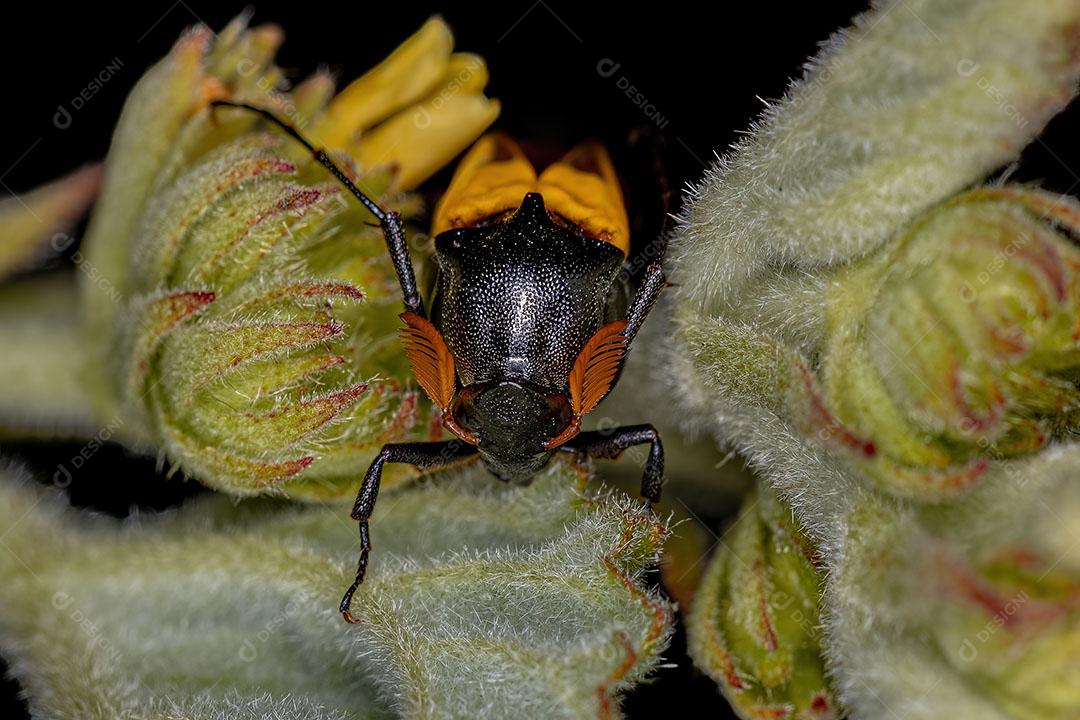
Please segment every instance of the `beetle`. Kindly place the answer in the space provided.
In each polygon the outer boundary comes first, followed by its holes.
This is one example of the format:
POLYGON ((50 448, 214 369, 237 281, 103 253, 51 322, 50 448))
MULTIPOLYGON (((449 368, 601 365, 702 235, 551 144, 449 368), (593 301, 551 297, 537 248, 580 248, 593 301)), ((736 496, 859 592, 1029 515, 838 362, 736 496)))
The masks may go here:
POLYGON ((338 607, 345 621, 358 622, 350 613, 351 599, 365 577, 371 546, 369 526, 385 463, 407 463, 422 469, 437 468, 478 454, 489 471, 505 481, 525 484, 558 452, 612 459, 631 446, 650 444, 641 483, 641 495, 652 504, 660 499, 664 460, 662 441, 652 424, 626 426, 607 431, 582 431, 582 417, 596 407, 616 383, 629 347, 666 285, 662 252, 647 267, 623 319, 610 320, 612 291, 629 252, 629 224, 618 180, 606 150, 597 143, 583 143, 538 175, 517 144, 501 133, 484 136, 463 157, 433 216, 434 254, 439 274, 430 318, 421 299, 400 216, 381 207, 359 189, 329 155, 267 109, 219 99, 211 105, 245 109, 263 116, 305 147, 378 220, 403 293, 402 338, 414 377, 440 412, 443 426, 456 440, 384 444, 364 476, 350 516, 358 522, 361 546, 355 578, 338 607))

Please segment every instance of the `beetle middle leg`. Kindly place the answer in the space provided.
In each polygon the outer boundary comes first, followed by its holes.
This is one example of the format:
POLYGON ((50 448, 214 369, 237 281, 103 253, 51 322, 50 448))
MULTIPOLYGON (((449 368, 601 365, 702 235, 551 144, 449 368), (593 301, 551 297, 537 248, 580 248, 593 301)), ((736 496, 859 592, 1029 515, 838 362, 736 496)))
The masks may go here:
POLYGON ((384 445, 369 467, 359 490, 350 517, 358 521, 361 546, 355 578, 343 597, 339 609, 344 619, 350 623, 358 622, 349 611, 353 595, 364 579, 372 546, 370 540, 369 521, 377 499, 384 463, 408 463, 420 468, 435 468, 448 465, 477 452, 475 447, 459 440, 440 442, 417 442, 384 445))
POLYGON ((307 149, 316 161, 322 165, 378 220, 402 290, 404 304, 407 310, 424 317, 421 298, 415 278, 402 221, 398 213, 385 210, 377 203, 360 190, 323 148, 315 148, 300 132, 265 108, 250 104, 223 100, 215 100, 210 103, 211 107, 225 107, 243 109, 257 114, 275 125, 307 149))
POLYGON ((659 502, 661 496, 664 462, 663 448, 659 434, 651 424, 618 427, 610 431, 592 431, 582 432, 560 447, 562 451, 579 453, 586 456, 613 459, 617 458, 624 450, 637 445, 649 443, 650 449, 643 473, 640 494, 651 503, 659 502))

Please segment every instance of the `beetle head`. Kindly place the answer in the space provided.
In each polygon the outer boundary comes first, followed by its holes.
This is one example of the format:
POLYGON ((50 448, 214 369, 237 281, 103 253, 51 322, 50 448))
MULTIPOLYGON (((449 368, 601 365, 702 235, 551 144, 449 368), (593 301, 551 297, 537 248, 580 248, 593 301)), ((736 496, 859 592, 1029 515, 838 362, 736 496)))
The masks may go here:
POLYGON ((568 424, 573 415, 569 400, 565 395, 510 381, 471 384, 457 394, 452 410, 454 420, 465 429, 479 438, 478 450, 489 469, 504 479, 511 481, 524 481, 537 472, 547 461, 552 451, 545 447, 545 441, 568 424))

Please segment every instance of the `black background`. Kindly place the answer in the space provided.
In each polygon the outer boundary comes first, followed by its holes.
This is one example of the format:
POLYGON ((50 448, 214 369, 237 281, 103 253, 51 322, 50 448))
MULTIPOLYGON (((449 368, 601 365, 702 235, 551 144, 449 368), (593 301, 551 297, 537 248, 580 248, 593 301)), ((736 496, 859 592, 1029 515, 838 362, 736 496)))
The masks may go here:
MULTIPOLYGON (((346 4, 259 2, 253 21, 282 24, 287 38, 277 60, 296 80, 325 65, 347 82, 378 61, 434 12, 440 12, 455 30, 458 49, 479 53, 487 59, 492 77, 487 93, 504 103, 498 126, 517 137, 565 147, 594 135, 616 143, 631 129, 651 121, 618 84, 631 83, 652 108, 653 125, 661 125, 667 146, 666 162, 673 189, 698 178, 716 152, 722 152, 761 110, 761 98, 777 98, 820 42, 865 8, 865 2, 718 3, 710 8, 673 3, 597 4, 553 2, 445 3, 435 5, 370 0, 346 4), (596 69, 603 59, 620 64, 614 75, 606 78, 596 69)), ((3 145, 0 149, 0 192, 22 192, 91 160, 102 158, 125 96, 142 71, 167 52, 181 30, 199 21, 219 30, 244 5, 187 0, 171 4, 167 1, 112 9, 89 3, 68 8, 52 3, 27 3, 5 9, 4 41, 0 46, 3 75, 3 145), (118 59, 123 66, 73 117, 69 128, 59 129, 52 122, 58 107, 79 94, 101 70, 118 59)), ((115 446, 97 454, 70 487, 74 502, 121 515, 133 504, 150 509, 171 506, 198 487, 156 475, 153 461, 131 458, 115 446)), ((625 706, 629 717, 682 716, 728 717, 713 684, 690 669, 679 636, 668 655, 678 668, 658 670, 656 681, 633 691, 625 706)), ((1077 179, 1070 168, 1080 166, 1070 130, 1078 116, 1074 109, 1055 120, 1041 141, 1026 151, 1019 179, 1039 181, 1057 191, 1069 191, 1077 179)), ((25 459, 45 477, 78 447, 11 445, 1 451, 25 459)), ((0 686, 0 716, 23 717, 16 683, 0 686)))

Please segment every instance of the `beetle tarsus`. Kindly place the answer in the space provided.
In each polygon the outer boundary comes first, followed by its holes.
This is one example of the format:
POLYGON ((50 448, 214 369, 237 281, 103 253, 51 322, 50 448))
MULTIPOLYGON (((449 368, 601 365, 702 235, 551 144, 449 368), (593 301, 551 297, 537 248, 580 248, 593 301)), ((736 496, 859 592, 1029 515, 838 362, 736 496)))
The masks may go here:
MULTIPOLYGON (((345 621, 351 624, 356 624, 361 621, 350 613, 352 597, 363 581, 366 571, 371 548, 368 518, 359 520, 359 530, 361 541, 361 549, 357 567, 355 579, 344 595, 340 604, 339 609, 345 621)), ((378 486, 378 480, 375 481, 376 493, 378 486)))
POLYGON ((351 518, 358 521, 361 544, 355 579, 342 598, 339 609, 346 622, 355 624, 360 621, 349 612, 353 596, 364 580, 371 548, 370 533, 368 524, 377 500, 384 463, 408 463, 422 469, 446 466, 476 452, 476 448, 459 440, 440 442, 416 442, 384 445, 370 466, 359 489, 351 514, 351 518))
POLYGON ((568 452, 574 452, 588 457, 614 459, 628 448, 646 443, 650 444, 649 454, 645 463, 640 490, 641 496, 651 503, 658 503, 661 497, 664 463, 664 452, 659 434, 651 424, 618 427, 610 431, 590 431, 581 433, 559 449, 568 452))

